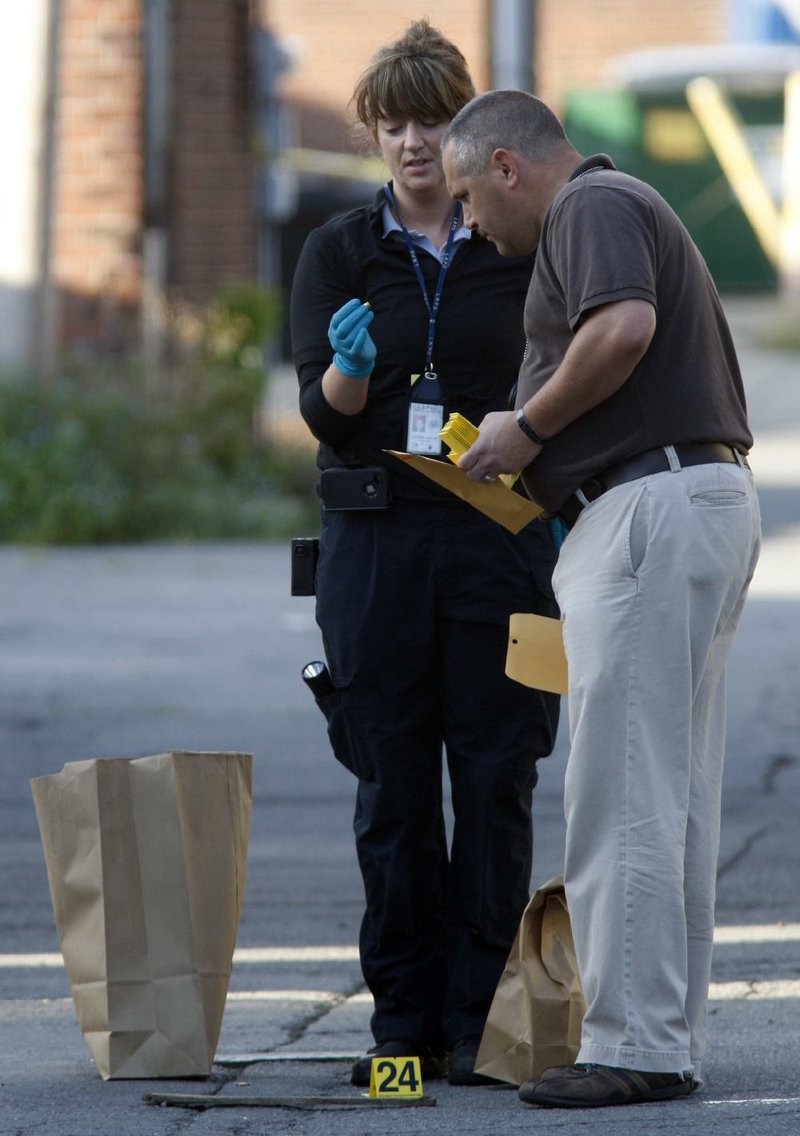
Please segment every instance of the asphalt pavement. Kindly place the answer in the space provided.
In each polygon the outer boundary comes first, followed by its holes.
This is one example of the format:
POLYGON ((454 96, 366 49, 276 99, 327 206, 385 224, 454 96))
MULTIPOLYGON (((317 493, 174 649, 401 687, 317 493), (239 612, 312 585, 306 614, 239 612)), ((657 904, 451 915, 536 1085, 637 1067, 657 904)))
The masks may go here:
MULTIPOLYGON (((270 544, 168 545, 87 549, 0 549, 0 1136, 201 1136, 271 1132, 315 1136, 400 1134, 599 1133, 778 1136, 800 1132, 800 740, 800 355, 768 353, 755 340, 772 313, 768 298, 727 300, 743 366, 757 442, 751 459, 761 495, 766 544, 730 665, 729 752, 725 785, 707 1090, 672 1103, 565 1113, 526 1107, 508 1087, 458 1088, 433 1080, 424 1086, 433 1107, 383 1108, 349 1086, 349 1059, 370 1045, 369 1012, 355 950, 362 900, 351 835, 353 784, 328 753, 323 720, 299 678, 301 666, 321 653, 312 600, 289 597, 289 548, 270 544), (81 1037, 59 951, 29 780, 85 758, 139 756, 172 748, 246 750, 255 756, 253 817, 246 892, 229 994, 213 1074, 194 1081, 101 1081, 81 1037), (146 1104, 147 1094, 205 1094, 208 1109, 146 1104)), ((535 887, 560 871, 563 852, 562 786, 566 751, 566 713, 556 751, 543 765, 535 797, 535 887)), ((289 383, 274 391, 274 415, 292 404, 289 383)))

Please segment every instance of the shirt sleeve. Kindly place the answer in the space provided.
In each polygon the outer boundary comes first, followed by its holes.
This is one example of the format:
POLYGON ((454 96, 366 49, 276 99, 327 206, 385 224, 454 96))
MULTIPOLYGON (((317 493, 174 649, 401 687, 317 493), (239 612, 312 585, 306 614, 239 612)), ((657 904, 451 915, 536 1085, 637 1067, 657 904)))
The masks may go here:
POLYGON ((656 221, 649 203, 635 191, 592 183, 578 188, 561 203, 553 216, 550 229, 549 252, 555 274, 563 290, 570 325, 575 332, 588 311, 601 305, 629 299, 643 299, 656 307, 657 244, 656 221))
POLYGON ((290 303, 290 322, 293 358, 300 386, 299 401, 301 415, 317 440, 333 446, 349 437, 358 427, 360 415, 344 415, 330 406, 322 390, 322 378, 331 363, 333 353, 327 334, 331 317, 342 305, 357 294, 352 267, 333 231, 323 226, 309 235, 298 260, 293 280, 290 303))

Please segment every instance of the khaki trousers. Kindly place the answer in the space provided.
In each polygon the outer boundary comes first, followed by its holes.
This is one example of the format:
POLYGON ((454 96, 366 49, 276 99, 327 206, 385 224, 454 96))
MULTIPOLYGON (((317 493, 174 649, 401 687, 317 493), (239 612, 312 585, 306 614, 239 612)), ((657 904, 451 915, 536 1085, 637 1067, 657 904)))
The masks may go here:
POLYGON ((566 846, 565 881, 587 1010, 578 1060, 657 1073, 692 1069, 699 1080, 706 1041, 725 730, 725 665, 760 548, 760 519, 751 472, 739 465, 718 463, 659 473, 612 489, 584 510, 562 547, 553 585, 562 611, 569 675, 570 752, 565 783, 566 846))

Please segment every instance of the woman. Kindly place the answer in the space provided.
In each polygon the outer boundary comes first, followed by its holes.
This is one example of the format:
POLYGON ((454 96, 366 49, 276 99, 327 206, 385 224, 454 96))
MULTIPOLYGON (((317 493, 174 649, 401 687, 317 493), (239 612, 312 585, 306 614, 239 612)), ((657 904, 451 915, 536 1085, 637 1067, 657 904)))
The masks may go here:
POLYGON ((374 1047, 352 1067, 352 1083, 368 1085, 371 1057, 419 1055, 424 1078, 448 1075, 452 1084, 482 1082, 473 1070, 483 1025, 528 895, 531 867, 531 797, 538 759, 553 749, 559 699, 526 689, 504 676, 509 614, 518 611, 557 614, 549 583, 555 552, 547 526, 536 521, 516 537, 385 452, 390 449, 443 456, 438 431, 451 411, 478 423, 488 410, 505 408, 523 352, 522 311, 532 259, 501 259, 489 242, 465 229, 444 182, 438 142, 449 120, 475 93, 463 55, 423 19, 397 43, 378 52, 353 93, 358 117, 380 148, 391 178, 372 203, 335 219, 310 234, 299 260, 292 290, 291 323, 302 415, 320 443, 322 531, 316 582, 317 614, 335 692, 329 703, 329 731, 336 754, 358 777, 354 830, 367 903, 360 938, 361 967, 374 999, 374 1047), (446 751, 454 815, 452 843, 448 854, 442 804, 442 746, 446 751))

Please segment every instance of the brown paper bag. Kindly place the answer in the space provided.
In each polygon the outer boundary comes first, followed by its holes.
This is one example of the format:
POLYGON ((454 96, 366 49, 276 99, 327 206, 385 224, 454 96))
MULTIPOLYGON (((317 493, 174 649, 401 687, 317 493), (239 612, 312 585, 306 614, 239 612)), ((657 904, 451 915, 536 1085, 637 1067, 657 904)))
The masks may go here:
POLYGON ((476 1072, 518 1085, 539 1076, 547 1067, 573 1064, 580 1048, 581 1028, 585 1005, 580 983, 562 877, 557 877, 535 891, 524 913, 504 971, 499 982, 489 1013, 475 1064, 476 1072))
POLYGON ((75 1007, 84 1040, 103 1079, 203 1076, 210 1072, 222 1021, 244 888, 252 795, 252 755, 241 753, 170 752, 144 758, 90 760, 66 764, 60 773, 31 781, 44 850, 55 919, 75 1007))

